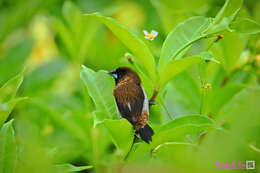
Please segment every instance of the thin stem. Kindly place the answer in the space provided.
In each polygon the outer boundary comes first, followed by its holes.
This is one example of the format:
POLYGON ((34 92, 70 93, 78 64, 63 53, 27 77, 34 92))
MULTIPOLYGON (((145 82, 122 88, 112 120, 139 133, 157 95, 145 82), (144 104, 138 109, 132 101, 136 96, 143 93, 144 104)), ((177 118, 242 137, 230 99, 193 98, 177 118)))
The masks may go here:
POLYGON ((154 89, 153 95, 152 96, 149 100, 149 104, 150 102, 149 106, 153 105, 153 103, 154 103, 156 98, 158 94, 158 89, 154 89))
POLYGON ((210 44, 206 50, 207 52, 214 44, 215 43, 216 43, 223 38, 223 35, 218 35, 210 44))
POLYGON ((205 93, 204 86, 204 82, 201 78, 200 76, 201 86, 201 94, 200 107, 200 114, 202 114, 203 107, 204 97, 204 91, 205 93))
POLYGON ((200 114, 202 114, 204 105, 204 99, 205 91, 206 90, 202 89, 201 99, 200 110, 200 114))
POLYGON ((173 120, 173 119, 168 110, 166 106, 162 100, 161 98, 159 99, 161 104, 166 112, 169 119, 172 120, 173 120))
POLYGON ((131 152, 135 143, 138 138, 135 134, 134 137, 134 138, 131 146, 127 154, 124 159, 124 160, 128 160, 127 159, 131 152))
POLYGON ((207 51, 213 46, 216 41, 217 40, 213 40, 210 44, 206 50, 207 51))

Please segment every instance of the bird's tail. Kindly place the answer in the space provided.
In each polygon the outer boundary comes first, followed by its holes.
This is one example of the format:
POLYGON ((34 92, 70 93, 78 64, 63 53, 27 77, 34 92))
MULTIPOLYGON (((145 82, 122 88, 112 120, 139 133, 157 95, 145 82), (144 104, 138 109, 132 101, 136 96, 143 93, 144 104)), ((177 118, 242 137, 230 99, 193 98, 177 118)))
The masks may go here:
POLYGON ((140 128, 138 131, 142 140, 143 140, 147 143, 149 144, 152 140, 152 136, 154 135, 154 132, 151 127, 147 124, 143 127, 145 128, 140 128))

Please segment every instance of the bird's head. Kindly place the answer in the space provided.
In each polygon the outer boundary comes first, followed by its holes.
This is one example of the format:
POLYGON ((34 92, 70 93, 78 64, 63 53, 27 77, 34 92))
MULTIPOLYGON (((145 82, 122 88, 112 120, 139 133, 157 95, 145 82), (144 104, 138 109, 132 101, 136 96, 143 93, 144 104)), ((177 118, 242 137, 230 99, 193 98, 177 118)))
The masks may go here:
POLYGON ((136 84, 140 84, 141 82, 141 81, 137 73, 131 69, 127 67, 120 67, 116 69, 109 72, 110 76, 111 74, 115 80, 116 84, 120 83, 118 82, 124 82, 122 81, 128 82, 126 81, 131 82, 135 82, 136 84))

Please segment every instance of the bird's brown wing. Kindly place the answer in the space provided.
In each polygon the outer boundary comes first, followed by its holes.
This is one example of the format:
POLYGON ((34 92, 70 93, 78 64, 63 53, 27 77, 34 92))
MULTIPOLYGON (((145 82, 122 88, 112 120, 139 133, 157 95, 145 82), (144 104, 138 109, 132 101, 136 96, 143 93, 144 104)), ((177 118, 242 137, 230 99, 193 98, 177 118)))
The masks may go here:
POLYGON ((138 118, 142 113, 144 101, 145 97, 142 89, 141 86, 134 83, 128 83, 130 82, 126 83, 123 83, 119 85, 116 86, 113 93, 115 98, 118 110, 122 117, 128 119, 134 126, 138 120, 138 118))

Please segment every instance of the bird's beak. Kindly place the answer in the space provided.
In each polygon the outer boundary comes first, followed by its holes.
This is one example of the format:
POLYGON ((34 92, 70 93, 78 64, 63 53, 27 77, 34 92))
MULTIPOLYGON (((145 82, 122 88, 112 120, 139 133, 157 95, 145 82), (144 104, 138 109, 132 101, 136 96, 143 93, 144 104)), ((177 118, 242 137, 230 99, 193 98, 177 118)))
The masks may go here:
POLYGON ((113 75, 115 72, 115 70, 111 70, 113 71, 108 72, 108 74, 113 75))

